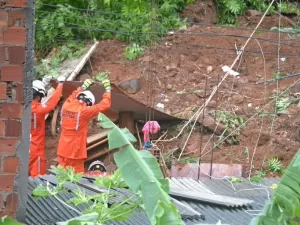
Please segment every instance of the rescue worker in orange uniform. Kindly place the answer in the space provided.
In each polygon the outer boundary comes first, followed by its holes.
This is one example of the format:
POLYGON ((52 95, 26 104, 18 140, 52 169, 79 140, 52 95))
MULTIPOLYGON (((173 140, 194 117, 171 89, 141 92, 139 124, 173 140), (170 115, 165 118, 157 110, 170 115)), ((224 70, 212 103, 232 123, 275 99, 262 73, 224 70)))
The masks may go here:
MULTIPOLYGON (((43 97, 46 97, 47 93, 45 86, 49 85, 39 80, 34 80, 32 88, 33 88, 33 99, 31 109, 32 110, 31 115, 31 122, 30 145, 29 172, 29 176, 34 177, 46 174, 46 168, 45 145, 45 118, 46 114, 47 114, 53 110, 59 101, 62 94, 63 87, 62 82, 64 81, 63 77, 58 78, 59 83, 56 89, 51 97, 46 102, 42 104, 41 101, 43 97)), ((48 82, 50 83, 50 79, 48 82)))
POLYGON ((111 87, 109 79, 104 79, 101 81, 106 91, 103 95, 102 100, 97 104, 95 104, 95 98, 93 94, 87 90, 93 83, 92 79, 85 80, 83 85, 73 92, 71 96, 66 100, 62 108, 61 113, 61 133, 57 151, 58 159, 58 165, 65 167, 70 166, 74 168, 75 172, 80 173, 84 173, 84 161, 87 157, 86 145, 89 121, 91 119, 101 113, 106 111, 110 108, 111 104, 111 87))

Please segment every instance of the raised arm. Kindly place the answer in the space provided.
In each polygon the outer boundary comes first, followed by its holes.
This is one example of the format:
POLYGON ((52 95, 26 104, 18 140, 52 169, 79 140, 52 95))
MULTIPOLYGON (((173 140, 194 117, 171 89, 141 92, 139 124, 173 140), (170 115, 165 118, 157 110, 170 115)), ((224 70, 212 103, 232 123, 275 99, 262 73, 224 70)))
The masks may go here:
POLYGON ((94 105, 90 107, 85 108, 82 112, 81 114, 83 118, 90 119, 96 116, 100 113, 106 112, 110 108, 111 104, 111 93, 109 92, 107 92, 103 94, 103 98, 102 99, 99 103, 94 105))
POLYGON ((41 104, 41 105, 38 110, 41 114, 42 113, 46 114, 52 111, 56 106, 59 101, 62 94, 63 86, 64 85, 60 83, 57 87, 53 94, 45 103, 41 104))

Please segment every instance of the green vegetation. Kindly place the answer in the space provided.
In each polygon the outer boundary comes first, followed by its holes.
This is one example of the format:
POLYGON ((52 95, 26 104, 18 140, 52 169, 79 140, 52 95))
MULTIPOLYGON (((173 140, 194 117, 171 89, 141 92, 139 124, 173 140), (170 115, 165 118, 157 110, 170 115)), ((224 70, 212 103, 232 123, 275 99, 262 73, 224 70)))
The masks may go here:
POLYGON ((159 37, 163 36, 171 29, 178 28, 186 23, 180 19, 178 12, 184 10, 184 6, 193 1, 179 0, 170 0, 158 1, 157 5, 152 5, 151 1, 143 0, 136 1, 124 0, 118 0, 114 1, 108 0, 92 0, 88 1, 70 0, 37 0, 36 5, 36 32, 35 47, 37 51, 49 51, 54 47, 59 46, 71 40, 111 39, 116 38, 121 41, 132 42, 139 44, 147 44, 159 37))
POLYGON ((264 177, 265 177, 267 173, 266 169, 262 168, 264 169, 259 170, 261 171, 256 171, 254 176, 250 178, 250 181, 256 183, 260 183, 264 177))
MULTIPOLYGON (((221 24, 235 24, 236 22, 237 16, 245 15, 244 14, 247 9, 255 9, 261 12, 263 12, 267 9, 269 4, 268 1, 260 0, 215 0, 217 7, 218 17, 217 22, 221 24)), ((270 10, 271 13, 274 9, 274 7, 273 6, 270 10)))
POLYGON ((16 221, 10 218, 5 216, 5 217, 0 218, 0 225, 21 225, 23 224, 19 223, 16 221))
POLYGON ((134 42, 131 46, 127 46, 125 49, 124 57, 129 60, 133 60, 143 55, 144 53, 144 49, 137 44, 135 43, 134 42))
POLYGON ((109 149, 121 148, 122 150, 114 154, 114 158, 122 177, 134 194, 138 192, 141 197, 141 201, 150 221, 151 225, 183 225, 180 215, 177 209, 170 200, 169 195, 169 187, 168 180, 164 178, 156 159, 149 151, 137 151, 130 142, 136 142, 135 137, 129 132, 127 128, 123 129, 118 128, 116 125, 103 114, 99 114, 98 119, 103 129, 110 129, 112 130, 108 133, 109 149))
POLYGON ((274 157, 270 159, 269 159, 267 163, 268 165, 268 170, 272 172, 281 172, 281 174, 284 170, 284 167, 278 158, 274 157))
MULTIPOLYGON (((236 22, 237 16, 245 15, 244 14, 247 9, 253 9, 257 10, 262 13, 264 13, 267 9, 270 3, 270 1, 264 0, 215 0, 217 6, 217 10, 218 14, 217 23, 222 24, 235 24, 237 21, 236 22)), ((270 14, 274 12, 276 10, 282 13, 300 15, 300 10, 297 6, 296 3, 291 2, 282 0, 282 2, 280 3, 274 4, 270 9, 268 13, 270 14)))
POLYGON ((232 115, 229 113, 230 112, 217 110, 212 113, 216 118, 217 121, 223 124, 225 129, 220 137, 218 142, 215 144, 217 148, 219 146, 220 142, 223 138, 224 134, 226 134, 226 132, 230 132, 231 134, 231 139, 232 139, 234 144, 237 144, 238 142, 238 137, 240 133, 241 128, 245 125, 243 117, 234 115, 232 115))
POLYGON ((300 217, 300 182, 299 178, 300 168, 300 151, 298 151, 289 166, 286 170, 281 180, 274 193, 271 201, 267 202, 262 212, 259 216, 255 218, 251 221, 251 225, 272 225, 276 224, 295 225, 299 225, 300 217))
POLYGON ((99 224, 99 225, 116 220, 119 221, 125 221, 136 209, 144 209, 148 216, 151 225, 183 225, 179 212, 169 198, 169 187, 168 180, 164 178, 156 159, 151 154, 149 151, 138 151, 132 146, 131 142, 137 142, 136 138, 129 132, 127 128, 121 129, 119 128, 103 114, 99 114, 98 119, 104 129, 111 129, 108 135, 108 144, 110 150, 117 149, 123 149, 113 155, 119 170, 109 177, 103 177, 97 178, 94 184, 99 186, 106 187, 109 191, 90 196, 86 195, 80 188, 70 191, 76 196, 65 203, 61 200, 58 195, 67 191, 64 186, 66 182, 76 183, 82 178, 82 174, 76 174, 72 168, 53 167, 58 182, 57 186, 53 187, 41 185, 34 190, 33 194, 36 198, 52 196, 65 205, 77 212, 80 216, 58 224, 62 225, 75 224, 80 224, 79 221, 93 225, 99 224), (110 205, 108 200, 114 195, 110 189, 117 188, 129 187, 134 194, 121 202, 110 205), (78 210, 73 208, 71 204, 76 206, 83 204, 88 206, 87 210, 83 212, 79 212, 78 210))
MULTIPOLYGON (((120 203, 115 203, 110 206, 108 203, 109 198, 114 196, 114 194, 109 192, 113 188, 127 187, 126 183, 122 180, 119 171, 116 171, 112 176, 108 177, 100 177, 96 179, 95 183, 96 185, 108 188, 109 191, 93 195, 88 196, 79 188, 71 191, 75 196, 65 203, 59 198, 58 194, 63 193, 67 191, 64 187, 66 182, 75 183, 79 181, 83 176, 74 172, 73 168, 69 167, 65 168, 58 166, 60 167, 52 167, 53 171, 57 174, 56 178, 58 182, 57 186, 53 187, 40 185, 35 188, 33 192, 33 196, 37 199, 41 197, 48 197, 52 196, 64 204, 68 204, 69 208, 71 208, 75 211, 89 217, 91 216, 90 213, 94 213, 94 215, 97 215, 96 220, 97 224, 102 224, 106 222, 110 222, 115 220, 119 221, 123 221, 129 218, 129 217, 135 209, 139 208, 139 202, 130 200, 135 196, 131 196, 127 199, 125 199, 120 203), (83 212, 79 212, 71 206, 74 205, 76 206, 84 204, 88 206, 87 210, 83 212)), ((60 223, 63 224, 69 224, 67 223, 60 223)))
POLYGON ((46 59, 42 59, 40 63, 35 67, 36 76, 38 77, 42 77, 46 75, 48 75, 56 78, 60 75, 58 69, 60 63, 67 59, 70 59, 75 58, 83 54, 85 49, 83 44, 72 42, 70 42, 66 44, 59 47, 55 49, 51 56, 46 59))
POLYGON ((249 179, 253 182, 257 182, 257 183, 261 182, 262 179, 266 176, 268 172, 275 172, 283 174, 285 172, 285 168, 284 167, 278 158, 274 157, 272 157, 267 161, 267 165, 263 167, 260 171, 256 171, 254 176, 249 179))

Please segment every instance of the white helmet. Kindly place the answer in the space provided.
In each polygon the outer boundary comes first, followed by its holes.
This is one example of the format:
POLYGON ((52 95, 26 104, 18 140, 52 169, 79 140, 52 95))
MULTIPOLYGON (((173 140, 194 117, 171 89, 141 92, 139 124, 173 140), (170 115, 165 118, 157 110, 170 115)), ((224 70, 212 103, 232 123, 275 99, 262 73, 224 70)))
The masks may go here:
POLYGON ((42 81, 38 80, 34 80, 32 84, 32 88, 36 91, 42 95, 42 97, 46 97, 47 95, 47 94, 44 83, 42 81))
POLYGON ((102 162, 98 160, 97 160, 93 162, 92 162, 89 167, 88 170, 88 171, 92 171, 99 170, 102 172, 107 172, 107 170, 103 162, 102 162))
POLYGON ((78 100, 82 100, 84 102, 89 106, 91 106, 95 104, 95 98, 91 91, 87 91, 89 90, 78 93, 76 97, 78 100))

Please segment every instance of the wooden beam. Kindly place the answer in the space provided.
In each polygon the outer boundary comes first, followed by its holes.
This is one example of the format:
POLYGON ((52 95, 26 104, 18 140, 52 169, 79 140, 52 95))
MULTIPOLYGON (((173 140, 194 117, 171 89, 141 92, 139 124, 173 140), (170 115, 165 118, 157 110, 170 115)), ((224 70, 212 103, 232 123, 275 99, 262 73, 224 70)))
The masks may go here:
POLYGON ((96 142, 100 141, 101 140, 106 137, 108 133, 111 130, 109 129, 107 130, 103 130, 96 134, 92 135, 88 137, 87 138, 87 143, 86 145, 88 146, 95 143, 96 142))
POLYGON ((122 128, 126 128, 133 134, 135 134, 134 116, 134 112, 130 111, 121 111, 123 112, 119 112, 119 127, 122 128))
POLYGON ((95 148, 96 147, 97 147, 108 142, 108 138, 105 139, 92 145, 86 148, 88 149, 85 150, 89 151, 95 148))
POLYGON ((112 150, 105 149, 105 150, 98 152, 89 157, 84 161, 87 162, 88 162, 96 159, 110 152, 112 150))

